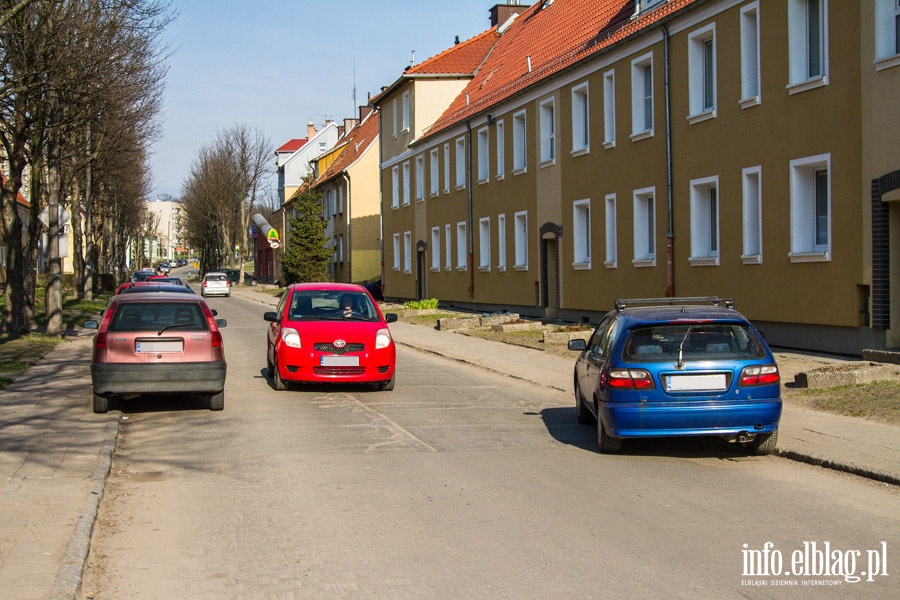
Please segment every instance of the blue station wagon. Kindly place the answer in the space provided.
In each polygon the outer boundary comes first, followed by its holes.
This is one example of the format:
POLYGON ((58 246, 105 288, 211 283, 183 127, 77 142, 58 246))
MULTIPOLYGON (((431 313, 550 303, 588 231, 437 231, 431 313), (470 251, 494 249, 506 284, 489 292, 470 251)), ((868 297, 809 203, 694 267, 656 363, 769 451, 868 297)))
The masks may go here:
POLYGON ((599 449, 604 453, 620 452, 624 438, 688 436, 721 436, 755 454, 769 454, 774 451, 782 408, 779 371, 773 354, 760 334, 745 317, 735 310, 731 300, 714 297, 689 298, 627 299, 616 301, 616 308, 605 315, 589 339, 570 340, 567 348, 580 352, 574 368, 574 389, 577 421, 582 424, 596 424, 599 449))

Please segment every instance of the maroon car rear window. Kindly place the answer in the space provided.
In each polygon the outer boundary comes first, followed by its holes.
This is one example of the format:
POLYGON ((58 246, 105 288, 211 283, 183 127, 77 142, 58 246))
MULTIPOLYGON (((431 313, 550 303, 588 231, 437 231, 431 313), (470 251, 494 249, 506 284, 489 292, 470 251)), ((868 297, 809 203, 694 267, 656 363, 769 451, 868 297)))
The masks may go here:
POLYGON ((163 302, 143 302, 139 303, 118 304, 110 322, 109 331, 158 331, 164 328, 191 331, 207 331, 209 327, 208 322, 203 314, 199 304, 193 303, 163 302))

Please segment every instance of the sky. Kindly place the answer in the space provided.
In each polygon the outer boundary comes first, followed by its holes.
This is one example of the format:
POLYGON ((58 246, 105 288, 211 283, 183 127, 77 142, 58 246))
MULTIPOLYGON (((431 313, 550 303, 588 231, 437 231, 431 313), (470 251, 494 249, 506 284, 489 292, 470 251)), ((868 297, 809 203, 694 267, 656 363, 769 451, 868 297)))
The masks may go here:
MULTIPOLYGON (((184 180, 201 147, 211 144, 218 133, 241 124, 261 133, 272 143, 273 150, 293 138, 305 138, 309 120, 320 130, 328 118, 342 124, 344 118, 358 116, 358 106, 398 79, 414 57, 417 64, 452 46, 456 35, 463 41, 489 28, 489 11, 499 0, 171 0, 177 15, 161 37, 171 53, 165 85, 161 137, 150 147, 153 176, 152 198, 167 195, 179 198, 184 180)), ((519 0, 525 6, 531 0, 519 0)))

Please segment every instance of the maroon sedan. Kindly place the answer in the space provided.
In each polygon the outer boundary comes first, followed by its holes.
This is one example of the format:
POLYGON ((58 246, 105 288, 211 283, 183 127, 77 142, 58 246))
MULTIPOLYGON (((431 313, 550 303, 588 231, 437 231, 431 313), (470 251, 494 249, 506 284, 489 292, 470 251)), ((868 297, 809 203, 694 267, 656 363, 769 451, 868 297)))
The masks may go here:
POLYGON ((160 292, 155 294, 125 294, 114 296, 105 310, 101 321, 87 321, 84 327, 96 329, 91 369, 93 388, 93 411, 99 413, 107 412, 110 397, 131 397, 143 394, 164 394, 179 395, 200 394, 208 396, 210 410, 223 410, 226 367, 222 335, 218 329, 227 325, 225 319, 218 319, 202 298, 194 294, 160 292))

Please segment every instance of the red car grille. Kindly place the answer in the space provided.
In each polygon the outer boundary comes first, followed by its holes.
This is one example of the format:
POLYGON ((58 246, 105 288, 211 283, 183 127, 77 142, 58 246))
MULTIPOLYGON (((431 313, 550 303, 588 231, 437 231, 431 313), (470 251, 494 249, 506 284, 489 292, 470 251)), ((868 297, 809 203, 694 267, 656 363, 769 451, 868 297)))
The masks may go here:
POLYGON ((363 375, 365 372, 365 367, 350 367, 332 366, 332 367, 316 366, 313 370, 316 375, 329 376, 352 376, 363 375))
POLYGON ((360 343, 350 343, 341 348, 336 347, 330 343, 315 343, 313 347, 315 351, 341 355, 353 352, 362 352, 365 348, 364 344, 360 343))

